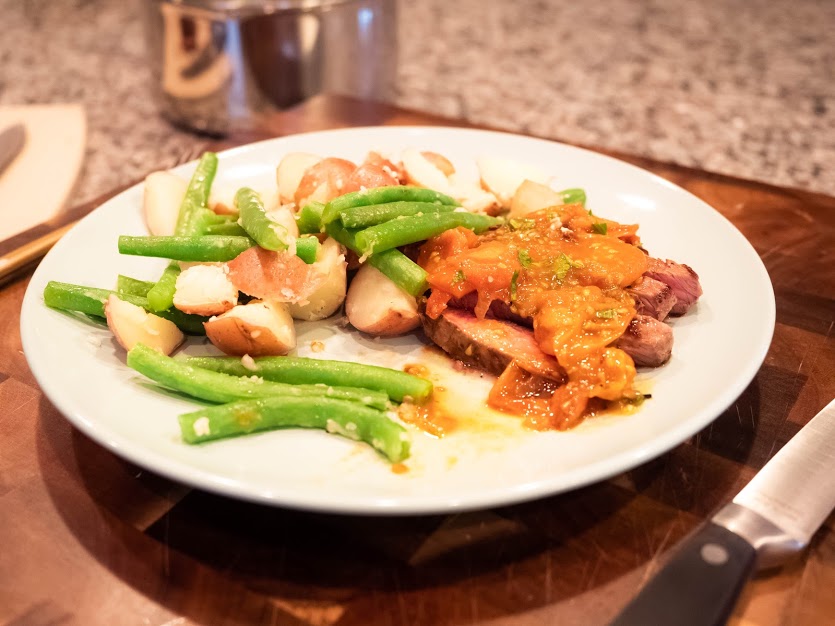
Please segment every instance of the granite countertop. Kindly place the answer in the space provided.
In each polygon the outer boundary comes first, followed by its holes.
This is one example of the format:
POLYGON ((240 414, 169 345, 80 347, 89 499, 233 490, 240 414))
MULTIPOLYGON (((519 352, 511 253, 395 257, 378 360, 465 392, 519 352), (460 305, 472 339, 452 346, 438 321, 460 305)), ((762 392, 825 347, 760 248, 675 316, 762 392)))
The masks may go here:
MULTIPOLYGON (((400 2, 400 66, 396 104, 499 127, 619 150, 733 175, 835 194, 835 3, 825 0, 669 1, 606 0, 594 3, 518 0, 511 2, 418 0, 400 2)), ((205 138, 175 129, 159 116, 150 92, 141 19, 141 0, 110 2, 103 0, 1 0, 4 30, 0 43, 0 104, 79 102, 86 107, 89 131, 86 163, 71 203, 84 201, 157 168, 170 166, 206 143, 205 138)))

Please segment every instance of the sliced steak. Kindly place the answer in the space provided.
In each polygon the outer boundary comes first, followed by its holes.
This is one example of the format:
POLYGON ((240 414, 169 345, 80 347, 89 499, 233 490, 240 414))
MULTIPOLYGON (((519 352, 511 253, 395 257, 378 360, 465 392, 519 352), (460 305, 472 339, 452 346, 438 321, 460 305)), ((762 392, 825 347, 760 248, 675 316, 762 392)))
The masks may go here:
MULTIPOLYGON (((486 317, 501 320, 507 320, 523 326, 532 327, 533 324, 531 319, 519 315, 512 310, 511 305, 501 300, 493 300, 490 304, 486 317)), ((448 304, 449 307, 466 310, 471 312, 474 311, 478 300, 478 296, 477 292, 471 292, 461 298, 452 298, 448 304)))
POLYGON ((635 301, 638 314, 647 315, 661 321, 665 319, 677 302, 677 298, 670 286, 660 281, 645 275, 640 278, 634 285, 626 289, 635 301))
POLYGON ((668 260, 664 261, 650 257, 648 257, 648 268, 644 275, 659 281, 669 286, 675 295, 677 300, 669 313, 676 315, 684 315, 690 308, 703 293, 700 285, 698 276, 694 270, 687 265, 668 260))
POLYGON ((500 375, 512 361, 526 371, 554 380, 563 380, 564 372, 554 357, 543 352, 538 345, 530 329, 511 322, 493 319, 478 320, 471 312, 460 309, 447 309, 435 320, 422 315, 424 332, 437 345, 455 359, 474 365, 495 375, 500 375))
POLYGON ((670 326, 648 315, 639 315, 631 321, 623 335, 612 346, 622 349, 631 356, 637 366, 658 367, 667 361, 671 355, 673 343, 673 332, 670 326))

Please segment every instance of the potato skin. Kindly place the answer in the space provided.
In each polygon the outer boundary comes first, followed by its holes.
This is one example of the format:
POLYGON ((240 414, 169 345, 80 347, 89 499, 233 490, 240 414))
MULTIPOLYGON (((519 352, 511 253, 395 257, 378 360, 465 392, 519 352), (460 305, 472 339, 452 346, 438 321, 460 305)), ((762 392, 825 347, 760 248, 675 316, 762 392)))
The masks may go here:
POLYGON ((182 344, 185 338, 184 334, 170 321, 147 312, 137 306, 120 299, 116 294, 111 294, 105 303, 104 308, 107 324, 119 344, 126 350, 130 350, 138 343, 142 343, 163 354, 169 355, 182 344))
POLYGON ((239 305, 222 315, 212 318, 204 323, 206 334, 212 344, 228 355, 237 356, 249 355, 253 357, 268 356, 283 356, 295 348, 296 340, 295 328, 287 306, 282 303, 254 301, 244 305, 239 305))
POLYGON ((276 180, 279 193, 279 199, 282 204, 293 202, 296 192, 303 177, 307 169, 320 162, 322 158, 314 154, 299 152, 289 153, 283 157, 278 166, 276 172, 276 180))
POLYGON ((415 298, 403 291, 375 268, 369 265, 363 265, 356 274, 348 290, 345 303, 348 320, 356 329, 374 336, 397 336, 415 329, 420 325, 420 319, 415 298))
POLYGON ((345 259, 345 252, 341 245, 332 238, 327 238, 323 243, 317 261, 312 265, 328 278, 309 296, 307 304, 291 303, 289 309, 293 318, 308 321, 314 321, 324 319, 334 314, 340 307, 346 298, 347 280, 347 263, 345 259))

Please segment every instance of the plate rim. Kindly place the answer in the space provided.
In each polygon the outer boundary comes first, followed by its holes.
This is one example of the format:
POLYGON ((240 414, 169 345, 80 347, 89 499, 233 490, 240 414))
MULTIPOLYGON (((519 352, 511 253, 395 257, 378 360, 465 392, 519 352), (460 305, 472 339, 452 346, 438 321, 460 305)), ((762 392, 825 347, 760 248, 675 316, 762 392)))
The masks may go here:
MULTIPOLYGON (((761 367, 772 342, 776 323, 776 305, 773 286, 762 260, 750 242, 727 217, 693 193, 655 173, 623 160, 586 148, 548 139, 509 132, 454 126, 408 125, 404 126, 365 126, 313 131, 260 140, 218 152, 219 158, 239 156, 266 144, 280 143, 289 138, 303 138, 316 135, 353 134, 368 132, 407 133, 447 132, 499 136, 560 146, 625 166, 632 172, 688 196, 725 223, 755 263, 759 281, 767 290, 767 308, 760 320, 762 337, 757 354, 752 356, 739 374, 736 382, 692 414, 689 420, 664 431, 647 442, 604 459, 566 471, 555 478, 529 480, 480 492, 476 497, 456 497, 443 500, 411 497, 404 501, 397 498, 371 499, 364 502, 330 502, 269 491, 246 485, 245 481, 230 479, 167 456, 158 450, 124 446, 123 441, 105 428, 103 432, 70 400, 62 396, 39 364, 43 356, 34 351, 36 330, 28 325, 26 312, 36 306, 44 306, 41 294, 32 287, 42 282, 42 264, 34 271, 24 296, 21 311, 20 332, 25 357, 35 379, 46 397, 63 417, 87 436, 118 456, 176 482, 232 498, 268 505, 325 513, 393 516, 458 512, 513 504, 568 492, 584 486, 596 484, 664 454, 713 422, 732 404, 752 381, 761 367)), ((141 181, 105 201, 80 220, 70 233, 112 203, 116 203, 142 185, 141 181)), ((58 242, 43 260, 60 254, 70 243, 66 238, 58 242)), ((192 167, 195 160, 175 167, 172 171, 192 167)))

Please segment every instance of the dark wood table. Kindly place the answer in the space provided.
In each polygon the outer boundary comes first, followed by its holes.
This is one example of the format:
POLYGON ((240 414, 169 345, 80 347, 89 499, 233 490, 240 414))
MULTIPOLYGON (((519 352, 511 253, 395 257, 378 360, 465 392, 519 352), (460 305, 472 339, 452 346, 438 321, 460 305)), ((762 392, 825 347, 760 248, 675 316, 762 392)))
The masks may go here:
MULTIPOLYGON (((835 394, 835 198, 741 180, 620 154, 615 155, 678 183, 718 209, 740 229, 759 252, 775 286, 778 322, 772 346, 757 377, 735 403, 705 430, 658 459, 601 484, 523 505, 454 515, 390 519, 334 516, 262 507, 188 489, 121 460, 74 429, 41 393, 23 357, 19 334, 19 308, 29 278, 26 274, 0 290, 0 407, 0 623, 19 625, 74 624, 280 624, 318 626, 487 623, 495 625, 605 624, 662 564, 672 546, 725 502, 835 394)), ((806 625, 835 623, 835 536, 832 517, 803 557, 782 569, 761 574, 747 588, 731 623, 758 625, 806 625)), ((235 137, 232 143, 314 129, 377 124, 461 124, 388 106, 333 97, 321 97, 265 121, 263 132, 235 137)), ((0 253, 94 208, 93 202, 0 246, 0 253)))

